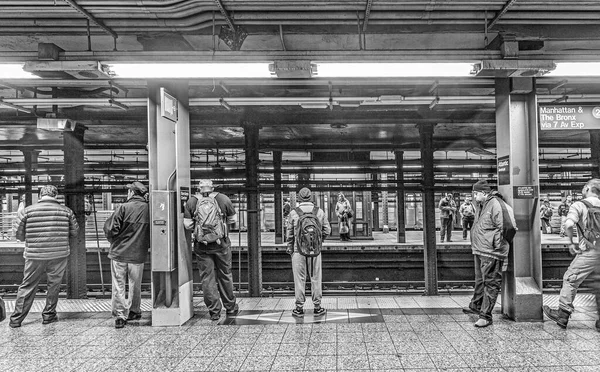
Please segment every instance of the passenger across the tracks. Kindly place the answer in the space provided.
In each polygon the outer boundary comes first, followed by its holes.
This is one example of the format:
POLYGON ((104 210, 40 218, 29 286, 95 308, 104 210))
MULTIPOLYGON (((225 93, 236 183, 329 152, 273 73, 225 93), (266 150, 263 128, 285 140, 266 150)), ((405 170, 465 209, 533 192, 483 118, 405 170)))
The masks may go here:
POLYGON ((473 224, 475 216, 475 208, 472 202, 472 198, 469 196, 467 196, 464 203, 462 203, 459 209, 459 212, 461 216, 461 220, 463 232, 463 240, 467 240, 467 235, 468 231, 471 231, 473 224))
POLYGON ((568 213, 570 208, 573 203, 573 196, 569 194, 565 197, 564 201, 560 204, 558 210, 558 214, 561 218, 560 237, 565 237, 566 233, 565 223, 566 223, 568 213))
POLYGON ((548 198, 545 198, 542 203, 540 210, 540 214, 542 233, 545 234, 551 234, 552 232, 550 222, 553 215, 553 209, 548 198))
MULTIPOLYGON (((543 312, 561 327, 566 328, 570 317, 574 310, 573 303, 579 287, 586 278, 592 276, 593 280, 592 285, 596 300, 598 314, 600 317, 600 179, 590 179, 583 188, 582 193, 584 199, 573 203, 570 207, 566 218, 565 227, 566 234, 570 241, 569 250, 575 257, 569 266, 563 277, 563 283, 560 293, 558 310, 544 305, 543 312), (579 240, 577 245, 573 241, 575 227, 577 227, 579 240)), ((600 319, 595 322, 596 330, 600 332, 600 319)))
POLYGON ((451 242, 451 238, 453 225, 454 215, 457 209, 456 204, 451 193, 446 193, 444 197, 439 201, 440 217, 441 226, 440 230, 441 242, 443 243, 445 239, 449 242, 451 242))
POLYGON ((343 241, 351 241, 349 234, 350 234, 351 220, 354 214, 350 203, 343 193, 340 192, 338 195, 338 199, 335 210, 338 218, 339 223, 339 227, 340 239, 343 241))

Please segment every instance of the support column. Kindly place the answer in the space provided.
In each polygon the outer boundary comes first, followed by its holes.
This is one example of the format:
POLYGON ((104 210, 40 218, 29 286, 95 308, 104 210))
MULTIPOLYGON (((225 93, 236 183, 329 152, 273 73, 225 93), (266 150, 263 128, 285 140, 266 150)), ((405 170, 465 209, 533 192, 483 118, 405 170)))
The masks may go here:
POLYGON ((25 206, 29 206, 33 204, 32 189, 32 176, 33 172, 37 170, 38 159, 39 151, 35 150, 22 150, 24 158, 24 165, 25 171, 24 175, 25 191, 25 206))
POLYGON ((509 174, 498 174, 498 190, 513 208, 518 229, 508 259, 508 269, 503 275, 502 302, 504 314, 517 321, 542 321, 542 263, 539 209, 539 176, 537 107, 535 91, 535 82, 533 78, 502 79, 498 78, 495 83, 496 105, 496 135, 498 160, 508 164, 509 174), (536 197, 528 199, 517 199, 513 192, 514 186, 529 186, 538 190, 536 197))
POLYGON ((396 215, 397 229, 397 243, 406 243, 405 211, 405 191, 404 182, 403 159, 404 151, 395 151, 396 169, 396 189, 397 201, 396 205, 397 209, 396 215))
POLYGON ((379 220, 379 200, 380 190, 378 190, 379 182, 377 173, 372 173, 373 187, 372 195, 373 209, 373 231, 381 231, 379 220))
POLYGON ((282 151, 273 151, 274 180, 274 209, 275 217, 274 215, 275 229, 275 244, 283 244, 283 206, 281 185, 281 177, 282 155, 282 151))
POLYGON ((63 135, 64 169, 65 191, 64 189, 65 201, 65 205, 74 211, 79 228, 78 236, 70 239, 70 255, 68 260, 67 275, 67 298, 72 299, 80 299, 87 298, 86 253, 85 237, 84 176, 84 137, 85 127, 81 126, 76 126, 74 131, 65 131, 63 135))
POLYGON ((600 178, 600 130, 590 130, 590 142, 591 158, 593 166, 592 173, 592 178, 600 178))
POLYGON ((261 296, 262 290, 262 262, 260 246, 261 240, 260 230, 259 205, 258 175, 259 155, 259 127, 251 124, 244 125, 245 141, 246 177, 247 201, 248 228, 247 232, 248 236, 248 276, 249 294, 252 298, 261 296))
POLYGON ((424 221, 423 230, 424 254, 425 268, 425 295, 438 295, 437 261, 436 238, 434 185, 435 187, 433 161, 434 157, 433 136, 434 128, 434 124, 424 124, 419 127, 421 157, 423 173, 423 192, 422 196, 423 200, 423 217, 424 221))

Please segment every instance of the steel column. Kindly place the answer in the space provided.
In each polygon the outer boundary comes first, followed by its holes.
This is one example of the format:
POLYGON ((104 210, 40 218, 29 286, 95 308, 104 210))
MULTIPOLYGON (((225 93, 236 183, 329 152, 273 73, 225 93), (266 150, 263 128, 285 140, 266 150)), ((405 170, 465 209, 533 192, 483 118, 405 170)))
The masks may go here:
POLYGON ((39 151, 35 150, 31 150, 21 150, 23 154, 24 158, 24 166, 25 170, 24 174, 25 194, 25 205, 29 206, 33 204, 32 191, 32 172, 37 170, 37 166, 38 158, 39 151))
POLYGON ((423 167, 423 219, 424 221, 423 232, 425 270, 425 295, 437 295, 438 293, 436 234, 435 218, 434 171, 433 165, 434 153, 433 140, 434 124, 424 124, 419 127, 421 159, 423 167))
POLYGON ((592 173, 592 178, 600 178, 600 130, 590 130, 590 142, 591 158, 593 166, 592 173))
POLYGON ((84 136, 85 128, 82 126, 76 126, 73 132, 67 131, 63 133, 64 155, 65 205, 74 211, 79 228, 79 231, 76 237, 70 239, 70 253, 67 270, 67 298, 80 299, 87 297, 86 257, 85 234, 84 179, 84 136))
POLYGON ((274 185, 275 189, 274 194, 274 211, 275 215, 274 219, 275 223, 275 243, 279 244, 283 243, 283 213, 282 202, 281 179, 282 151, 273 151, 274 180, 274 185))
MULTIPOLYGON (((403 159, 404 151, 395 151, 396 169, 396 194, 397 196, 396 200, 397 214, 396 212, 397 220, 397 243, 406 243, 405 211, 405 191, 404 182, 403 159)), ((433 173, 433 167, 432 170, 433 173)))
POLYGON ((261 296, 262 290, 262 263, 260 245, 261 245, 260 222, 259 192, 258 188, 259 178, 258 172, 259 158, 259 127, 251 124, 244 125, 245 141, 246 179, 246 187, 248 191, 247 200, 247 207, 248 225, 247 229, 248 239, 248 276, 249 294, 252 298, 261 296))
POLYGON ((503 276, 502 301, 503 313, 517 321, 542 321, 542 272, 539 212, 539 198, 517 199, 513 193, 513 186, 531 186, 539 189, 538 127, 537 122, 537 102, 535 92, 535 81, 531 78, 516 78, 514 79, 496 79, 496 123, 497 157, 508 160, 509 175, 498 176, 498 190, 513 207, 518 228, 516 236, 508 258, 508 269, 503 276), (520 94, 512 93, 514 89, 520 94))

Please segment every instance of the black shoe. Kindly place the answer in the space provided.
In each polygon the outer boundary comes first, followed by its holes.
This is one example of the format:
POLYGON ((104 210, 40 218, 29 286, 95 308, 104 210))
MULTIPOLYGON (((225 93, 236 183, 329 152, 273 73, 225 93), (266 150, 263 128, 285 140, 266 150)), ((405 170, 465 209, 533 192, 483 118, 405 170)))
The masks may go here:
POLYGON ((16 328, 21 327, 21 323, 15 323, 9 322, 9 327, 12 328, 16 328))
POLYGON ((226 310, 226 314, 231 315, 237 314, 239 311, 239 305, 236 303, 234 306, 234 308, 230 310, 226 310))
POLYGON ((452 242, 452 240, 448 239, 447 242, 452 242))
POLYGON ((548 306, 544 305, 542 309, 543 309, 544 314, 557 323, 561 328, 566 329, 567 327, 568 321, 571 314, 567 312, 560 308, 556 310, 551 308, 548 306))
POLYGON ((142 315, 141 313, 138 313, 130 311, 127 318, 127 321, 137 320, 141 319, 142 315))
POLYGON ((302 307, 297 307, 292 311, 292 315, 296 317, 303 317, 304 315, 304 311, 302 307))
POLYGON ((124 328, 127 323, 126 319, 118 318, 115 321, 115 328, 119 329, 124 328))
POLYGON ((219 313, 215 313, 210 315, 210 318, 212 321, 216 321, 220 319, 220 311, 219 313))
POLYGON ((325 315, 326 313, 326 309, 323 309, 325 308, 319 306, 313 310, 314 314, 315 317, 319 317, 325 315))
POLYGON ((59 320, 58 317, 59 316, 55 316, 51 318, 43 319, 42 325, 43 323, 44 325, 56 322, 59 320))
POLYGON ((596 321, 595 326, 596 329, 599 333, 600 331, 600 319, 596 321))
POLYGON ((478 311, 469 307, 464 307, 466 308, 462 308, 463 313, 468 314, 480 315, 480 311, 478 311))

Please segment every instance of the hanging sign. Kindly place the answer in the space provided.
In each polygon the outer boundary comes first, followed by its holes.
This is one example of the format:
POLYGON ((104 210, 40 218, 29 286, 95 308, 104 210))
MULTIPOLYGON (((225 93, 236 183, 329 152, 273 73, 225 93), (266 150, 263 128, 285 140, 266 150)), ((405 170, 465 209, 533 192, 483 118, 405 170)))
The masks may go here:
POLYGON ((565 105, 539 105, 539 120, 541 130, 571 130, 575 129, 582 130, 600 129, 600 105, 565 105))
POLYGON ((161 104, 161 116, 174 122, 177 122, 178 118, 178 102, 176 98, 167 92, 164 88, 160 88, 161 104))

